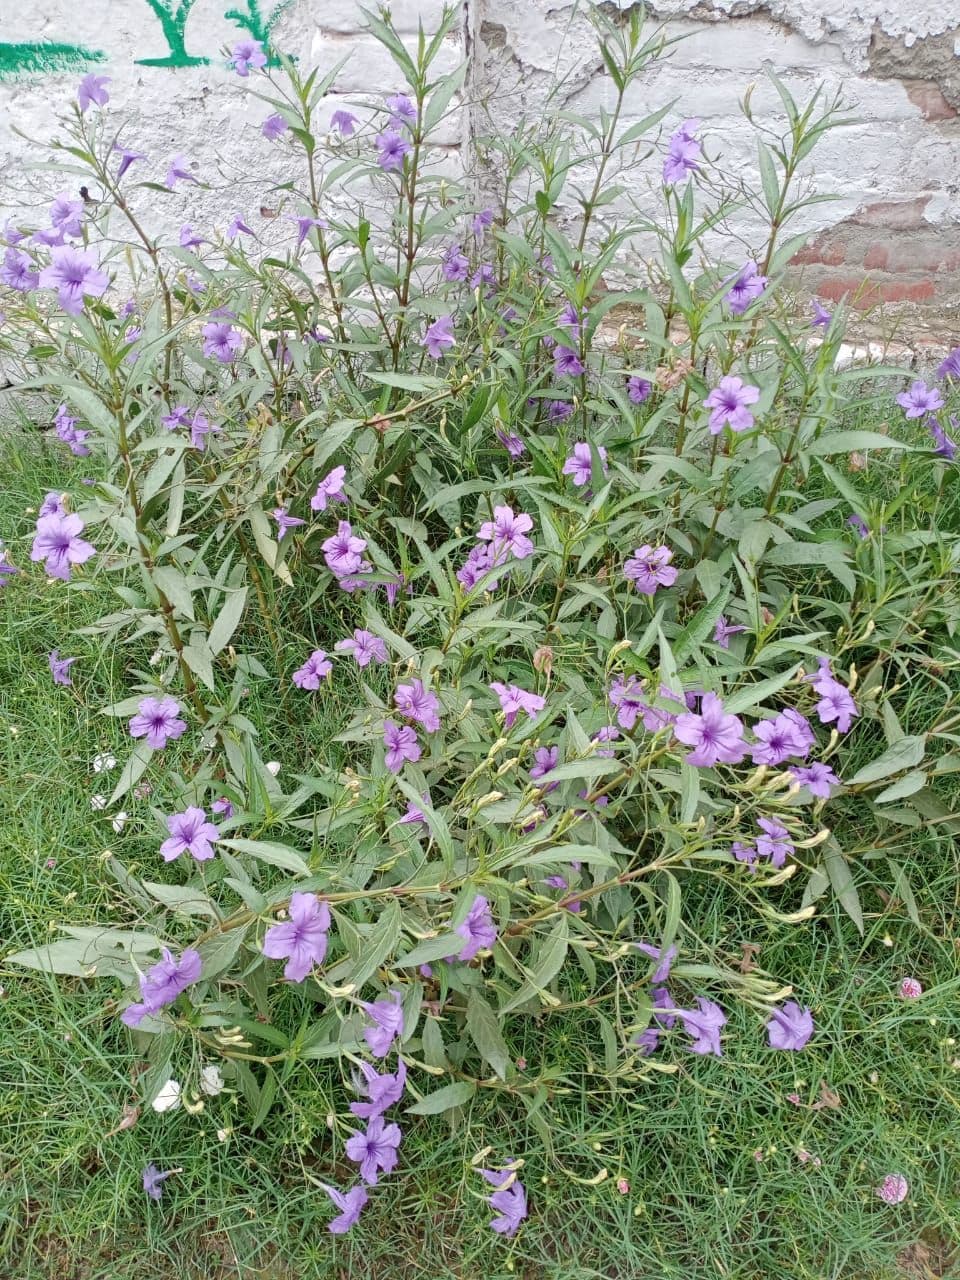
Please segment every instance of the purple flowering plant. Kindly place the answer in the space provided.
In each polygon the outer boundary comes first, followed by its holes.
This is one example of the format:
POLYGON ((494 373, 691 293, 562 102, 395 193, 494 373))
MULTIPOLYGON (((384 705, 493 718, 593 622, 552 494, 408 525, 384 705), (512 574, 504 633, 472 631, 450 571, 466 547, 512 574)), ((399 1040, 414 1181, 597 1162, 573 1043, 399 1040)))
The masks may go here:
MULTIPOLYGON (((428 1115, 464 1107, 491 1076, 509 1093, 520 1078, 509 1045, 513 1018, 560 1018, 569 996, 612 974, 624 993, 611 1034, 636 1081, 666 1054, 692 1072, 738 1050, 737 1000, 771 1004, 782 981, 692 961, 681 923, 694 876, 727 877, 771 918, 799 927, 830 891, 858 919, 857 868, 831 832, 841 806, 882 825, 885 789, 929 816, 934 733, 904 735, 890 700, 915 641, 900 626, 912 583, 934 562, 933 542, 904 538, 914 468, 953 465, 937 413, 957 405, 956 367, 902 390, 889 435, 837 426, 857 384, 837 364, 845 317, 839 305, 828 327, 789 315, 782 282, 793 249, 783 225, 806 205, 800 180, 811 145, 843 117, 819 97, 801 111, 786 92, 783 142, 760 132, 767 231, 737 261, 721 261, 708 233, 731 194, 697 121, 667 107, 629 125, 608 112, 603 138, 570 122, 545 121, 533 195, 472 203, 459 183, 436 178, 444 118, 462 81, 434 65, 455 13, 411 54, 384 15, 370 22, 396 72, 396 85, 329 117, 333 82, 244 39, 230 53, 238 79, 267 104, 264 143, 289 166, 282 244, 218 236, 193 198, 209 179, 180 157, 137 157, 119 190, 114 140, 101 123, 124 105, 93 83, 67 128, 100 198, 89 212, 68 200, 27 239, 5 240, 0 292, 25 378, 47 393, 64 463, 63 489, 12 560, 0 555, 0 583, 54 592, 116 585, 117 601, 85 634, 130 643, 129 694, 107 707, 131 738, 111 803, 152 785, 152 865, 118 866, 134 912, 152 904, 136 949, 113 948, 99 969, 140 1049, 160 1033, 215 1052, 256 1112, 282 1102, 265 1069, 305 1059, 330 1068, 335 1149, 358 1167, 356 1186, 323 1184, 345 1233, 406 1157, 390 1106, 428 1115), (641 289, 606 289, 611 266, 636 229, 617 225, 607 192, 637 168, 661 203, 641 289), (843 525, 848 510, 866 510, 895 545, 881 586, 879 536, 853 547, 843 525), (134 191, 182 210, 185 237, 165 235, 130 210, 134 191), (874 511, 846 462, 862 450, 898 494, 874 511), (244 707, 252 689, 281 716, 283 736, 270 740, 244 707), (125 255, 136 264, 137 341, 123 313, 125 255), (567 153, 597 174, 593 195, 567 187, 567 153), (80 455, 105 478, 85 493, 73 469, 80 455), (866 742, 867 764, 847 768, 848 743, 866 742), (613 307, 638 304, 640 317, 612 325, 613 307), (804 884, 788 909, 776 895, 804 884), (236 1025, 244 1041, 207 1032, 236 1025), (575 229, 559 213, 578 200, 575 229)), ((596 17, 620 104, 662 52, 634 8, 622 27, 596 17)), ((492 1181, 493 1232, 510 1238, 536 1210, 536 1192, 492 1181)), ((769 1024, 770 1044, 800 1051, 813 1031, 800 991, 769 1024)), ((68 938, 10 960, 82 975, 84 939, 68 938)), ((493 128, 490 149, 516 177, 516 139, 493 128)), ((912 630, 947 625, 933 593, 912 630)), ((222 191, 218 226, 236 217, 234 193, 222 191)))

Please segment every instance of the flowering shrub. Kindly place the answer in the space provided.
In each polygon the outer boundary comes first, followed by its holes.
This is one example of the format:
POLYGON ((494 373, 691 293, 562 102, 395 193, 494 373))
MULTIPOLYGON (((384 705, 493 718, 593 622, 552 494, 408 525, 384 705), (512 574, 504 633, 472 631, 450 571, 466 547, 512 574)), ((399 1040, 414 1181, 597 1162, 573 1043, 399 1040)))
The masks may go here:
MULTIPOLYGON (((333 1152, 358 1166, 353 1185, 323 1184, 337 1210, 330 1231, 348 1231, 378 1183, 404 1160, 398 1114, 438 1115, 494 1088, 536 1113, 549 1102, 544 1080, 511 1059, 513 1022, 566 1014, 574 973, 602 1029, 608 1072, 638 1082, 688 1053, 721 1056, 732 1002, 745 1003, 771 1050, 801 1051, 816 1031, 810 1009, 775 975, 740 971, 704 949, 685 910, 686 885, 708 875, 753 903, 761 919, 799 925, 831 889, 859 923, 854 852, 835 841, 831 813, 848 809, 881 851, 892 824, 949 819, 932 783, 927 734, 905 734, 890 698, 924 633, 954 626, 936 586, 953 550, 906 523, 919 470, 952 461, 954 446, 937 415, 960 379, 960 355, 898 398, 908 416, 927 423, 934 445, 839 424, 861 392, 862 372, 837 370, 843 311, 798 318, 781 279, 796 246, 785 228, 806 202, 796 183, 815 142, 843 119, 818 97, 800 108, 781 84, 783 134, 757 124, 762 191, 730 190, 696 119, 666 125, 672 107, 621 129, 626 90, 665 48, 634 11, 625 26, 597 23, 618 106, 600 120, 545 121, 483 144, 502 189, 482 210, 434 166, 433 140, 462 86, 462 71, 434 80, 431 67, 454 15, 411 55, 383 15, 369 25, 396 65, 398 93, 325 114, 331 84, 244 39, 230 61, 265 105, 263 134, 287 156, 289 180, 271 195, 288 236, 266 249, 242 213, 222 232, 185 225, 174 245, 150 231, 151 205, 188 199, 200 179, 183 156, 146 158, 124 141, 104 79, 82 92, 55 152, 82 172, 90 200, 56 197, 47 227, 6 227, 4 359, 45 396, 64 455, 98 461, 101 478, 47 496, 29 553, 0 560, 0 584, 18 590, 30 560, 64 591, 111 586, 117 607, 87 632, 122 645, 130 696, 104 710, 126 722, 131 744, 109 803, 149 797, 150 875, 106 861, 128 900, 130 921, 97 922, 14 960, 86 979, 148 1063, 144 1100, 168 1111, 188 1096, 171 1072, 206 1059, 191 1096, 239 1088, 259 1125, 276 1102, 280 1074, 307 1061, 352 1078, 356 1099, 333 1120, 333 1152), (711 234, 737 202, 765 215, 769 232, 746 262, 718 260, 711 234), (600 228, 596 220, 627 173, 662 190, 662 217, 600 228), (267 763, 243 702, 253 685, 284 705, 292 754, 267 763), (898 478, 893 500, 876 497, 835 462, 870 454, 898 478), (603 275, 632 243, 647 245, 643 287, 605 292, 603 275), (300 752, 301 726, 327 721, 339 754, 315 761, 300 752), (848 777, 843 752, 850 733, 877 738, 873 762, 848 777), (573 167, 592 174, 589 193, 571 187, 573 167)), ((494 1231, 513 1236, 528 1212, 519 1154, 500 1149, 486 1179, 494 1231)), ((84 685, 65 635, 49 666, 59 684, 84 685)), ((149 1165, 143 1189, 158 1200, 168 1173, 149 1165)), ((896 892, 909 893, 904 868, 889 862, 896 892)), ((929 731, 946 735, 957 720, 948 710, 929 731)))

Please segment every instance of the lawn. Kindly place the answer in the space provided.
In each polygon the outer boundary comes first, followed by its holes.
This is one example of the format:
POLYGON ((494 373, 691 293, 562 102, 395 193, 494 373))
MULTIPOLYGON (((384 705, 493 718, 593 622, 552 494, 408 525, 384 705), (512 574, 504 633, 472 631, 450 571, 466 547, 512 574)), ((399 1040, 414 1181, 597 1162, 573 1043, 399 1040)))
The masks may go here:
MULTIPOLYGON (((190 1112, 131 1115, 140 1067, 106 984, 56 980, 4 964, 1 955, 48 940, 58 923, 130 925, 131 910, 109 869, 111 851, 135 874, 153 865, 156 844, 148 797, 126 796, 127 821, 119 832, 90 799, 111 791, 116 771, 95 772, 95 756, 128 750, 122 722, 99 714, 102 706, 128 695, 127 668, 150 650, 73 637, 74 686, 58 688, 49 677, 47 653, 111 606, 94 579, 87 592, 64 591, 32 573, 0 592, 0 1273, 11 1280, 56 1277, 113 1280, 332 1277, 564 1280, 774 1276, 876 1280, 954 1275, 960 1209, 960 946, 960 891, 956 842, 936 821, 916 829, 888 826, 881 842, 842 805, 834 834, 854 865, 864 915, 863 936, 837 901, 825 896, 813 921, 799 925, 762 917, 730 879, 705 873, 684 880, 683 951, 787 982, 813 1011, 817 1033, 801 1055, 770 1052, 756 1011, 730 1001, 724 1058, 694 1057, 673 1043, 639 1082, 620 1079, 618 1056, 602 1027, 603 988, 578 990, 577 971, 565 972, 560 990, 565 1016, 514 1018, 508 1035, 519 1076, 546 1083, 535 1106, 521 1106, 517 1090, 481 1089, 453 1126, 446 1117, 408 1117, 399 1177, 385 1181, 349 1237, 329 1236, 330 1204, 320 1185, 338 1172, 327 1117, 345 1105, 342 1067, 330 1059, 299 1063, 279 1080, 281 1104, 256 1129, 234 1085, 190 1112), (488 1146, 523 1157, 531 1216, 512 1242, 491 1235, 482 1182, 470 1164, 488 1146), (148 1162, 174 1172, 157 1204, 145 1197, 141 1173, 148 1162), (905 1174, 910 1192, 901 1204, 886 1204, 874 1190, 891 1171, 905 1174), (913 894, 892 892, 890 856, 905 870, 913 894), (905 975, 923 983, 920 1000, 897 996, 905 975)), ((20 429, 4 438, 0 533, 21 550, 44 494, 89 473, 87 459, 68 465, 59 446, 20 429)), ((315 716, 253 684, 244 709, 259 729, 263 758, 280 762, 280 781, 325 754, 347 708, 315 716)), ((927 654, 891 697, 905 732, 924 732, 960 680, 947 636, 926 636, 927 654)), ((931 470, 928 508, 916 512, 917 525, 960 533, 956 470, 931 470)), ((853 731, 843 765, 848 774, 878 753, 877 731, 865 722, 853 731)), ((856 479, 882 501, 896 492, 897 468, 879 466, 856 479)), ((944 773, 938 793, 957 810, 957 773, 944 773)), ((796 909, 800 890, 784 889, 780 910, 796 909)), ((295 594, 280 610, 298 610, 295 594)))

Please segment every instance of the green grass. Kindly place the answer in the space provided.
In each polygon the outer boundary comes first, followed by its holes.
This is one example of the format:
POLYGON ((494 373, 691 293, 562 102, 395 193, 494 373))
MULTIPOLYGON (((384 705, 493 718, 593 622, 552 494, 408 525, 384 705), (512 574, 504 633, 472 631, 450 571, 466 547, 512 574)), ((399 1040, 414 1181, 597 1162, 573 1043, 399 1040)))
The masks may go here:
MULTIPOLYGON (((513 1099, 481 1091, 459 1129, 442 1120, 409 1118, 401 1151, 403 1175, 377 1188, 356 1232, 337 1242, 325 1231, 331 1207, 317 1183, 342 1177, 326 1118, 346 1101, 337 1065, 307 1063, 282 1086, 282 1105, 252 1134, 241 1099, 224 1093, 194 1115, 144 1113, 132 1129, 116 1132, 124 1104, 135 1100, 137 1063, 103 984, 53 980, 0 964, 0 1275, 11 1280, 67 1276, 90 1280, 335 1277, 565 1280, 784 1277, 862 1280, 960 1274, 953 1259, 960 1219, 960 885, 954 842, 931 831, 908 832, 892 851, 909 872, 919 911, 919 928, 894 898, 884 858, 861 861, 856 871, 867 920, 862 939, 840 908, 826 904, 814 922, 790 927, 764 922, 729 881, 706 877, 685 881, 685 947, 736 962, 744 942, 760 947, 756 963, 794 988, 813 1007, 818 1033, 803 1054, 772 1054, 751 1008, 731 1005, 724 1060, 693 1058, 674 1044, 658 1060, 674 1069, 625 1086, 605 1073, 597 1019, 588 1002, 557 1018, 518 1020, 511 1050, 537 1073, 554 1066, 562 1079, 539 1124, 513 1099), (492 1236, 471 1158, 488 1144, 523 1157, 532 1215, 512 1245, 492 1236), (139 1180, 146 1162, 177 1169, 159 1205, 146 1199, 139 1180), (904 1172, 912 1188, 905 1204, 887 1207, 872 1192, 885 1172, 904 1172), (920 978, 927 994, 918 1003, 898 1000, 895 990, 905 973, 920 978), (816 1108, 824 1081, 833 1105, 816 1108)), ((147 646, 113 647, 69 634, 104 611, 102 595, 63 591, 33 575, 0 594, 0 925, 4 953, 44 941, 56 924, 132 921, 101 857, 108 848, 135 869, 156 857, 150 800, 124 799, 131 819, 119 836, 88 801, 112 784, 91 771, 96 751, 125 749, 121 722, 98 715, 98 707, 127 694, 129 672, 149 659, 147 646), (79 657, 73 690, 56 689, 48 677, 46 655, 54 646, 79 657)), ((22 436, 5 447, 0 532, 25 563, 22 549, 42 494, 63 483, 63 454, 22 436)), ((262 731, 262 754, 294 773, 305 757, 323 758, 336 716, 302 723, 254 686, 245 710, 262 731)), ((921 670, 896 702, 906 729, 923 730, 943 697, 921 670)), ((843 763, 850 772, 877 752, 876 740, 861 726, 843 763)), ((862 844, 865 833, 849 824, 836 830, 844 847, 862 844)), ((787 885, 777 906, 795 909, 800 891, 787 885)), ((954 493, 943 507, 956 518, 954 493)))

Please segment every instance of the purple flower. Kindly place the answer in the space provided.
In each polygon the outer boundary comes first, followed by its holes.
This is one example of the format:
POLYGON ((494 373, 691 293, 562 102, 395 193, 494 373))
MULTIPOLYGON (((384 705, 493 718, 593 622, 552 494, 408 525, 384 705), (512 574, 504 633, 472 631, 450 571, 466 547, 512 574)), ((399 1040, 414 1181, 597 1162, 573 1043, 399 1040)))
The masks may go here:
POLYGON ((401 771, 405 761, 416 763, 421 757, 421 750, 414 730, 408 726, 400 727, 391 718, 384 721, 383 739, 385 750, 385 764, 389 771, 395 774, 401 771))
POLYGON ((928 389, 925 383, 921 380, 915 380, 908 391, 903 392, 896 397, 897 404, 904 408, 906 419, 914 419, 922 417, 928 413, 933 413, 944 406, 944 401, 938 389, 934 388, 928 389))
POLYGON ((960 346, 953 349, 937 368, 937 376, 942 379, 949 377, 960 380, 960 346))
POLYGON ((758 855, 756 848, 752 845, 747 845, 739 841, 735 841, 732 845, 731 850, 735 859, 740 862, 746 863, 752 868, 754 868, 758 855))
POLYGON ((766 1024, 769 1040, 769 1046, 774 1049, 798 1051, 804 1048, 813 1034, 814 1027, 811 1011, 808 1007, 801 1007, 797 1002, 790 1000, 785 1003, 781 1009, 772 1008, 770 1020, 766 1024))
POLYGON ((672 550, 664 545, 654 548, 647 544, 636 549, 633 556, 624 563, 624 575, 629 581, 633 581, 639 593, 648 596, 654 595, 659 586, 672 586, 677 580, 678 570, 670 565, 673 555, 672 550))
POLYGON ((330 907, 313 893, 296 892, 291 895, 289 906, 289 919, 268 929, 263 942, 263 955, 273 959, 287 958, 283 976, 293 982, 303 982, 314 966, 323 964, 327 948, 327 936, 331 923, 330 907))
POLYGON ((64 242, 64 235, 62 229, 52 227, 50 228, 42 228, 35 232, 31 238, 31 242, 49 247, 56 247, 63 246, 64 242))
POLYGON ((821 723, 826 724, 836 721, 837 730, 841 733, 847 733, 853 720, 859 713, 855 703, 848 689, 832 676, 829 659, 820 659, 818 672, 805 677, 821 697, 815 708, 821 723))
POLYGON ((121 1015, 121 1019, 128 1027, 137 1028, 146 1014, 154 1014, 172 1003, 190 986, 200 980, 202 969, 201 957, 195 949, 186 949, 177 961, 168 949, 163 948, 161 961, 139 977, 139 983, 142 1002, 129 1005, 121 1015))
MULTIPOLYGON (((422 823, 426 823, 425 815, 423 811, 416 802, 412 801, 408 801, 407 809, 404 814, 399 820, 399 825, 404 825, 422 823)), ((422 793, 422 801, 430 805, 430 800, 429 791, 422 793)))
POLYGON ((734 715, 724 713, 721 701, 715 693, 709 692, 703 696, 700 713, 687 712, 678 716, 673 730, 679 741, 694 748, 685 758, 686 763, 700 767, 711 767, 719 762, 730 763, 739 763, 747 752, 747 746, 743 739, 743 723, 734 715))
POLYGON ((496 1191, 489 1196, 487 1202, 497 1215, 490 1223, 491 1228, 496 1232, 508 1238, 514 1236, 521 1223, 528 1215, 526 1191, 522 1183, 515 1180, 511 1185, 496 1191))
POLYGON ((320 1184, 336 1206, 341 1212, 328 1223, 328 1231, 334 1234, 345 1234, 358 1221, 360 1214, 368 1199, 368 1194, 364 1185, 359 1185, 344 1193, 326 1184, 320 1184))
POLYGON ((465 944, 458 954, 457 959, 461 961, 468 961, 473 959, 481 949, 492 949, 497 939, 497 930, 493 920, 488 900, 482 895, 476 896, 464 921, 455 927, 454 932, 465 940, 465 944))
POLYGON ((247 77, 251 69, 259 69, 265 66, 267 62, 267 58, 260 41, 247 38, 239 42, 234 46, 228 65, 232 65, 240 77, 247 77))
POLYGON ((569 329, 573 337, 579 338, 584 318, 573 304, 568 301, 562 310, 557 320, 557 326, 569 329))
POLYGON ((751 729, 759 744, 750 749, 754 763, 778 766, 791 757, 805 758, 814 742, 813 734, 805 717, 794 711, 788 711, 754 725, 751 729))
POLYGON ((203 354, 208 357, 215 357, 220 363, 227 364, 233 362, 244 345, 241 333, 231 327, 228 323, 211 321, 202 326, 203 345, 203 354))
POLYGON ((336 651, 341 652, 351 653, 355 659, 359 667, 364 668, 372 661, 383 663, 389 660, 387 648, 383 639, 364 629, 355 629, 353 636, 337 642, 334 647, 336 651))
POLYGON ((313 229, 325 229, 330 225, 323 217, 299 216, 294 215, 293 219, 297 224, 298 228, 297 241, 298 246, 302 245, 313 229))
POLYGON ((663 181, 665 185, 671 185, 685 178, 687 174, 698 170, 699 166, 697 162, 701 155, 701 143, 693 136, 700 123, 697 118, 689 118, 683 122, 676 132, 671 137, 667 154, 663 166, 663 181))
MULTIPOLYGON (((590 483, 592 472, 592 460, 591 447, 589 443, 579 442, 574 444, 572 453, 566 458, 562 470, 563 475, 572 475, 575 487, 581 487, 590 483)), ((607 460, 607 450, 602 446, 596 446, 604 475, 608 472, 607 460)))
POLYGON ((378 148, 378 162, 381 168, 387 171, 397 171, 402 169, 405 155, 411 150, 409 143, 398 133, 393 130, 388 130, 376 136, 376 144, 378 148))
POLYGON ((472 229, 475 239, 482 244, 486 229, 492 225, 493 219, 493 210, 490 208, 485 208, 475 214, 472 220, 472 229))
POLYGON ((461 282, 466 280, 469 273, 469 262, 458 245, 450 245, 441 264, 441 271, 445 280, 449 282, 461 282))
POLYGON ((761 393, 757 387, 744 384, 740 378, 735 376, 722 377, 719 385, 712 390, 704 402, 704 406, 712 410, 709 422, 710 433, 714 435, 719 434, 725 422, 729 424, 732 430, 737 432, 750 429, 754 424, 754 418, 746 406, 756 403, 759 399, 761 393))
POLYGON ((813 317, 811 321, 811 327, 821 327, 825 328, 829 326, 832 316, 820 303, 817 299, 813 299, 812 303, 813 317))
POLYGON ((96 549, 88 542, 79 537, 85 527, 84 522, 75 514, 55 513, 47 515, 41 514, 36 523, 36 532, 31 551, 30 559, 34 562, 43 560, 46 573, 51 576, 66 581, 70 578, 72 566, 82 564, 95 554, 96 549))
POLYGON ((442 356, 445 349, 457 345, 453 332, 453 321, 450 315, 438 317, 427 329, 423 341, 424 346, 428 354, 434 359, 438 359, 442 356))
POLYGON ((109 101, 109 94, 104 86, 111 82, 111 77, 97 75, 92 72, 83 77, 78 87, 77 99, 81 113, 85 113, 92 104, 103 106, 109 101))
POLYGON ((318 487, 310 502, 311 509, 315 511, 324 511, 329 503, 335 501, 345 503, 349 500, 342 489, 345 478, 346 470, 344 466, 337 466, 332 470, 319 482, 318 487))
POLYGON ((407 719, 411 719, 421 724, 427 732, 432 733, 440 730, 439 703, 437 695, 426 689, 422 681, 416 678, 410 685, 399 685, 395 692, 394 701, 399 713, 407 719))
POLYGON ((66 515, 67 511, 64 502, 65 495, 54 492, 50 492, 45 495, 37 516, 42 517, 52 515, 66 515))
POLYGON ((585 372, 585 368, 576 351, 570 348, 558 344, 554 350, 555 372, 557 376, 580 376, 585 372))
POLYGON ((521 438, 516 435, 503 430, 498 429, 495 434, 497 439, 508 452, 512 458, 518 458, 524 455, 525 451, 525 446, 521 438))
POLYGON ((288 123, 284 116, 279 113, 273 113, 264 120, 261 128, 261 132, 264 137, 270 141, 275 141, 288 131, 289 127, 288 123))
MULTIPOLYGON (((559 758, 559 746, 554 746, 537 748, 534 753, 535 764, 530 768, 530 777, 538 780, 543 778, 547 775, 557 766, 559 758)), ((543 789, 544 794, 548 794, 559 786, 557 782, 547 784, 543 789)))
POLYGON ((727 1018, 719 1006, 705 997, 697 997, 698 1010, 677 1010, 676 1016, 680 1018, 688 1035, 694 1037, 694 1043, 689 1046, 691 1052, 699 1054, 711 1054, 722 1056, 720 1041, 720 1029, 727 1023, 727 1018))
POLYGON ((574 405, 568 401, 558 400, 552 400, 547 402, 546 407, 546 414, 548 422, 555 423, 564 421, 572 415, 574 411, 574 405))
POLYGON ((226 797, 221 797, 212 801, 211 809, 214 814, 222 815, 228 820, 234 816, 235 809, 231 801, 226 797))
POLYGON ((241 234, 245 234, 255 238, 255 233, 243 219, 242 215, 236 214, 230 224, 226 233, 226 238, 231 241, 241 234))
POLYGON ((488 686, 498 695, 506 729, 511 729, 520 711, 524 711, 533 720, 546 705, 545 698, 526 691, 513 684, 505 685, 499 682, 493 682, 488 686))
POLYGON ((470 279, 470 285, 471 289, 477 289, 486 284, 492 286, 495 284, 495 278, 493 266, 489 264, 481 264, 470 279))
POLYGON ((717 620, 713 638, 715 643, 720 647, 726 650, 729 650, 729 640, 732 635, 744 632, 748 629, 746 626, 729 624, 723 615, 717 620))
POLYGON ((846 523, 854 529, 861 539, 866 539, 869 535, 869 527, 860 515, 853 513, 847 519, 846 523))
POLYGON ((882 1184, 875 1189, 875 1194, 889 1204, 898 1204, 905 1200, 909 1192, 909 1186, 907 1178, 901 1173, 895 1172, 885 1175, 882 1184))
POLYGON ((631 402, 637 404, 642 404, 648 399, 652 391, 652 383, 648 380, 638 375, 629 376, 627 383, 628 397, 631 402))
POLYGON ((741 315, 763 294, 768 283, 768 277, 759 273, 756 263, 749 260, 732 278, 732 284, 725 298, 732 315, 741 315))
POLYGON ((391 992, 389 999, 378 1000, 374 1003, 360 1002, 363 1009, 372 1020, 363 1030, 363 1036, 373 1056, 379 1058, 386 1056, 394 1040, 402 1036, 404 1027, 402 1007, 398 992, 391 992))
POLYGON ((499 506, 494 508, 494 520, 481 525, 477 536, 482 541, 491 542, 494 552, 504 550, 517 559, 522 560, 533 554, 533 543, 526 535, 533 527, 533 522, 530 516, 524 513, 514 513, 510 506, 499 506))
POLYGON ((61 192, 55 199, 49 210, 51 224, 66 236, 72 236, 76 237, 81 235, 81 220, 84 209, 83 200, 71 200, 67 192, 61 192))
POLYGON ((311 654, 302 667, 295 671, 292 677, 292 681, 298 688, 314 691, 319 689, 321 680, 329 676, 332 670, 332 664, 327 658, 325 651, 317 650, 311 654))
POLYGON ((366 1133, 354 1132, 345 1145, 345 1152, 350 1159, 359 1163, 361 1180, 368 1185, 377 1185, 379 1172, 390 1173, 397 1164, 398 1156, 397 1150, 402 1136, 399 1126, 394 1123, 385 1124, 382 1115, 377 1115, 369 1120, 366 1133))
POLYGON ((83 443, 92 433, 88 430, 81 430, 76 428, 77 418, 70 416, 67 412, 65 404, 61 404, 56 411, 55 420, 55 428, 58 438, 69 446, 71 450, 75 455, 80 457, 89 456, 91 450, 83 443))
MULTIPOLYGON (((465 563, 457 572, 457 578, 467 592, 472 590, 485 575, 498 565, 503 564, 508 557, 505 553, 495 553, 491 546, 480 543, 472 548, 465 563)), ((493 580, 487 584, 489 590, 495 590, 499 581, 493 580)))
MULTIPOLYGON (((935 446, 935 452, 939 455, 952 462, 955 458, 957 453, 957 446, 946 433, 935 416, 930 415, 927 420, 927 426, 935 446)), ((955 417, 951 415, 951 422, 955 429, 960 425, 955 417)))
POLYGON ((179 236, 179 243, 182 248, 196 248, 208 242, 195 233, 191 224, 183 224, 180 229, 179 236))
POLYGON ((768 858, 774 868, 779 869, 785 865, 787 857, 794 853, 794 845, 790 838, 788 829, 776 819, 760 817, 757 822, 763 834, 756 838, 756 852, 758 856, 768 858))
POLYGON ((417 110, 415 105, 406 94, 397 94, 386 99, 386 105, 391 114, 391 126, 397 126, 404 124, 412 127, 417 121, 417 110))
POLYGON ((793 777, 810 791, 811 795, 824 799, 829 798, 831 785, 842 785, 841 781, 828 765, 818 762, 813 762, 808 766, 791 766, 789 771, 793 777))
POLYGON ((51 249, 51 263, 39 273, 39 287, 57 289, 59 305, 70 315, 82 314, 84 296, 99 297, 105 292, 109 284, 109 277, 100 269, 93 250, 83 250, 68 246, 57 246, 51 249))
POLYGON ((366 540, 354 535, 349 521, 339 521, 337 533, 326 539, 322 544, 326 563, 334 574, 341 577, 356 573, 361 569, 363 551, 367 545, 366 540))
POLYGON ((289 516, 287 507, 278 507, 273 510, 272 515, 278 526, 277 542, 282 541, 288 531, 293 528, 304 525, 305 521, 300 518, 289 516))
POLYGON ((616 709, 618 726, 628 731, 632 730, 639 715, 646 705, 642 699, 642 685, 636 676, 630 675, 625 678, 619 675, 612 683, 609 695, 610 704, 616 709))
POLYGON ((3 265, 0 269, 0 280, 9 287, 21 292, 27 292, 37 287, 39 280, 39 273, 34 270, 31 258, 24 252, 11 248, 5 250, 3 265))
POLYGON ((143 1189, 150 1198, 156 1201, 160 1201, 162 1194, 162 1184, 174 1171, 161 1172, 156 1165, 150 1163, 144 1168, 142 1180, 143 1189))
POLYGON ((331 129, 335 130, 343 137, 349 137, 353 135, 355 131, 357 123, 357 119, 353 114, 348 111, 340 109, 334 112, 331 117, 330 124, 331 129))
POLYGON ((193 448, 204 451, 206 447, 206 436, 211 433, 219 433, 222 429, 217 425, 211 424, 203 411, 199 409, 194 412, 190 424, 191 444, 193 448))
POLYGON ((135 738, 145 737, 148 746, 156 750, 164 749, 169 740, 176 740, 184 734, 187 728, 186 722, 179 718, 181 708, 179 703, 172 697, 157 698, 147 697, 140 701, 137 714, 130 719, 128 728, 131 736, 135 738))
POLYGON ((166 863, 172 861, 188 851, 197 862, 213 859, 214 855, 212 844, 219 840, 219 829, 207 820, 203 809, 192 806, 182 812, 167 816, 166 823, 171 836, 160 845, 160 853, 166 863))
POLYGON ((399 1101, 404 1092, 407 1073, 406 1065, 401 1058, 395 1074, 380 1074, 366 1062, 359 1063, 363 1081, 356 1080, 357 1087, 365 1091, 369 1101, 350 1103, 350 1110, 359 1118, 370 1120, 381 1115, 392 1105, 399 1101))
POLYGON ((178 154, 171 161, 163 184, 170 190, 174 190, 178 181, 189 181, 197 184, 198 180, 187 168, 188 161, 182 154, 178 154))
POLYGON ((0 545, 0 588, 3 588, 15 574, 19 572, 18 568, 6 559, 6 550, 0 545))
POLYGON ((65 686, 72 686, 72 680, 68 674, 71 665, 77 661, 76 657, 60 659, 58 650, 54 650, 48 656, 48 662, 52 677, 55 684, 65 686))
POLYGON ((660 985, 668 979, 671 967, 678 954, 677 947, 672 945, 666 948, 660 947, 644 942, 636 942, 635 947, 651 959, 656 960, 657 964, 649 980, 652 985, 660 985))

